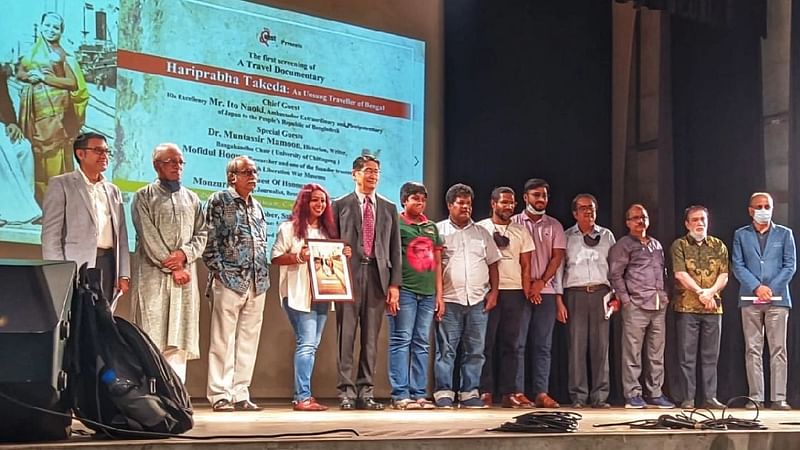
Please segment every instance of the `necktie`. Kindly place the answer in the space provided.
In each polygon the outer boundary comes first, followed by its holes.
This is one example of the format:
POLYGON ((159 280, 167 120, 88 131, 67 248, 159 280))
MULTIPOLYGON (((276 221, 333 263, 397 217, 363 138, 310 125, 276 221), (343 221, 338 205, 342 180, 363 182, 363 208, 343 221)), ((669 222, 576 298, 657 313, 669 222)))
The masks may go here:
POLYGON ((371 199, 368 195, 365 199, 365 204, 364 208, 362 229, 363 235, 363 249, 365 257, 372 257, 373 252, 374 232, 375 217, 371 199))

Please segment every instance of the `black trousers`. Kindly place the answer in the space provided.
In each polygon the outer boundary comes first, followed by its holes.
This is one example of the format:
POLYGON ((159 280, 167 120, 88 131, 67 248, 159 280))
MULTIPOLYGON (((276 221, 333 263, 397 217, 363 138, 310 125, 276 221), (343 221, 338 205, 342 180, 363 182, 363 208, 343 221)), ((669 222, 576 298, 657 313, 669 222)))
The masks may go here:
POLYGON ((524 391, 522 370, 524 370, 525 340, 519 337, 527 335, 531 312, 529 301, 524 294, 524 290, 499 290, 497 306, 490 311, 487 328, 484 354, 485 360, 481 376, 480 393, 491 393, 495 395, 513 394, 524 391))
POLYGON ((365 264, 353 264, 353 275, 354 303, 340 303, 336 305, 338 357, 337 363, 338 375, 338 389, 340 398, 372 398, 374 394, 374 377, 377 355, 378 337, 386 309, 386 295, 383 290, 375 260, 365 264), (358 368, 355 381, 353 381, 353 370, 357 329, 360 331, 360 350, 358 358, 358 368))
POLYGON ((101 285, 104 297, 110 304, 113 298, 114 292, 114 287, 116 283, 116 271, 115 254, 114 249, 102 249, 98 248, 95 264, 95 268, 100 269, 102 276, 102 280, 101 285))

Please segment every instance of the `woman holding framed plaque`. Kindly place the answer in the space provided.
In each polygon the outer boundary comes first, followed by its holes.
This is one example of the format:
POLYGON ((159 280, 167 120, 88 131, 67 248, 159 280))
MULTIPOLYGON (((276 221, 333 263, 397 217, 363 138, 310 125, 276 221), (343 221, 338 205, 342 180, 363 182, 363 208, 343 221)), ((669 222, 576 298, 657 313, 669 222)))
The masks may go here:
MULTIPOLYGON (((331 202, 327 192, 320 184, 310 183, 302 187, 293 206, 291 216, 279 226, 272 252, 272 264, 280 266, 280 277, 279 288, 281 304, 295 332, 296 346, 294 357, 294 411, 323 411, 328 408, 318 403, 311 395, 311 376, 315 360, 315 356, 326 321, 329 304, 321 302, 312 302, 309 262, 310 256, 307 240, 319 240, 336 239, 338 235, 330 208, 331 202)), ((350 257, 350 247, 345 247, 343 251, 344 256, 350 257)))

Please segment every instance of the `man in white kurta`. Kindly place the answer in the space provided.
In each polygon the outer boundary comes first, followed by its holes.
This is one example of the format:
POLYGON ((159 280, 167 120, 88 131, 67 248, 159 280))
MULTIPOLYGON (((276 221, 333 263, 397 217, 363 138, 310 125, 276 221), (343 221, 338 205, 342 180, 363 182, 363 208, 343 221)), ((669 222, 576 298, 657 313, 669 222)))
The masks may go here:
POLYGON ((133 267, 132 305, 134 321, 147 333, 162 352, 181 380, 185 380, 187 360, 199 358, 199 305, 200 299, 195 263, 201 256, 207 240, 206 225, 201 203, 196 194, 180 185, 180 177, 185 163, 181 152, 175 144, 161 144, 154 150, 153 163, 159 179, 138 190, 135 195, 132 206, 132 217, 137 236, 133 267))

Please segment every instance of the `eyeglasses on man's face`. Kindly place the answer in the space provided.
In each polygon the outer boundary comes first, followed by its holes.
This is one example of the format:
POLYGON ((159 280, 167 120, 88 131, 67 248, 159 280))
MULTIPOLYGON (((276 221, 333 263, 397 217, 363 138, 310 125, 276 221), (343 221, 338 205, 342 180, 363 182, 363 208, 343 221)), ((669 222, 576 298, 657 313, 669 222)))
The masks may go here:
POLYGON ((183 167, 186 163, 187 162, 181 159, 166 159, 164 160, 158 160, 156 161, 164 165, 170 165, 183 167))
POLYGON ((96 155, 99 156, 104 156, 111 157, 112 153, 108 147, 104 146, 97 146, 93 147, 84 147, 78 148, 82 150, 90 151, 96 155))
POLYGON ((245 169, 243 170, 238 170, 234 172, 237 174, 242 175, 250 177, 251 176, 257 176, 259 172, 258 173, 258 169, 245 169))
POLYGON ((380 169, 366 168, 364 168, 360 170, 361 173, 365 175, 379 175, 380 173, 380 169))

